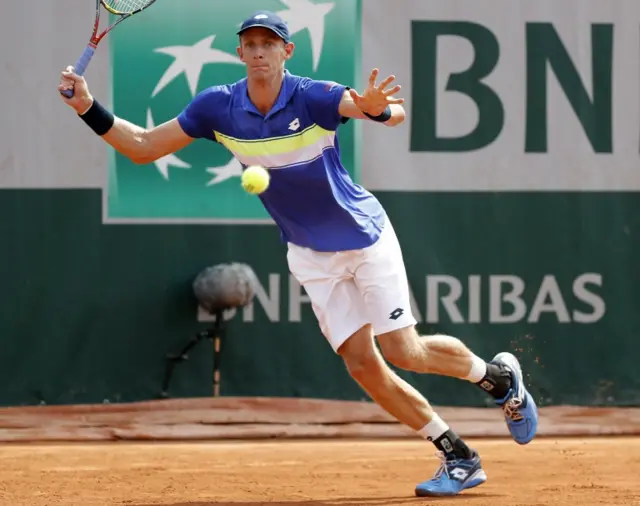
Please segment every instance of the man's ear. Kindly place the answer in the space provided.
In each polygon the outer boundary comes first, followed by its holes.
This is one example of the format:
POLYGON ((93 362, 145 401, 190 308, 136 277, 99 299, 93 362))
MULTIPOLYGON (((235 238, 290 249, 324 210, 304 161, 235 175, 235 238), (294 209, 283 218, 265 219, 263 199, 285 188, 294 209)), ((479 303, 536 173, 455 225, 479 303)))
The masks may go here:
POLYGON ((239 45, 236 49, 238 56, 242 62, 244 62, 243 55, 242 47, 240 46, 239 45))
POLYGON ((294 43, 290 42, 285 44, 284 48, 285 52, 285 59, 288 60, 292 57, 294 53, 295 47, 294 43))

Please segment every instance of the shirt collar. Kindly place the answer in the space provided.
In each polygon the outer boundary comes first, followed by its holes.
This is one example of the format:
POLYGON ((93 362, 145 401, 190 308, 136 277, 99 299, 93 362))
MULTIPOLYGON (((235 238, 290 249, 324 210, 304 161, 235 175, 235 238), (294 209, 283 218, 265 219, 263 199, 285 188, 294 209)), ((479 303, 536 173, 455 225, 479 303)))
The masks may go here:
MULTIPOLYGON (((284 77, 278 97, 272 108, 265 117, 266 118, 276 113, 285 107, 292 97, 295 90, 295 77, 290 74, 288 70, 284 70, 284 77)), ((248 95, 247 79, 246 78, 242 81, 241 92, 241 105, 244 110, 262 116, 262 115, 251 101, 248 95)))

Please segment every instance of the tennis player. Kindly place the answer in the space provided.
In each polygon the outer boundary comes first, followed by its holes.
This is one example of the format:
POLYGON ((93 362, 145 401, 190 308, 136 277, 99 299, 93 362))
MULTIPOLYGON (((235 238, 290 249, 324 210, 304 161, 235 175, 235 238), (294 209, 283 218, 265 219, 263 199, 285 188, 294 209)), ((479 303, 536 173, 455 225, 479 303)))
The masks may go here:
POLYGON ((261 165, 270 170, 271 180, 268 190, 259 197, 278 226, 287 248, 288 267, 309 295, 322 332, 361 388, 386 411, 434 444, 442 461, 434 477, 416 486, 417 495, 453 495, 487 481, 479 456, 435 412, 420 393, 391 370, 386 361, 405 370, 456 377, 477 385, 502 407, 508 429, 517 443, 528 444, 535 436, 538 420, 537 407, 524 385, 522 371, 517 359, 510 353, 499 353, 488 363, 474 354, 458 339, 444 335, 421 336, 416 332, 403 256, 391 222, 377 198, 352 180, 340 161, 337 129, 349 119, 372 121, 389 128, 404 122, 403 99, 395 97, 400 90, 392 75, 378 83, 379 71, 374 69, 362 94, 340 84, 291 75, 284 66, 295 53, 287 26, 274 12, 257 11, 240 26, 238 54, 246 66, 247 77, 233 84, 210 87, 196 96, 175 119, 151 129, 144 129, 115 116, 91 96, 85 80, 68 67, 62 74, 59 90, 75 89, 75 96, 65 100, 95 132, 120 153, 143 165, 186 147, 196 139, 207 139, 224 145, 244 166, 261 165))

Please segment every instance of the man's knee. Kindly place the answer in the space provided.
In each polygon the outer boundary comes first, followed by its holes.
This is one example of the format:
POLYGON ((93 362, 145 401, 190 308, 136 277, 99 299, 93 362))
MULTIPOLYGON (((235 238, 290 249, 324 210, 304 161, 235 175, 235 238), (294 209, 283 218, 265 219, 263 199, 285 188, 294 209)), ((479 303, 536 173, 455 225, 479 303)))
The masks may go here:
POLYGON ((338 353, 343 359, 348 371, 353 378, 359 382, 371 380, 381 375, 385 366, 381 357, 375 347, 372 330, 370 325, 366 325, 355 333, 338 349, 338 353))
POLYGON ((420 354, 418 349, 419 345, 419 337, 414 326, 410 326, 392 331, 378 336, 378 340, 383 356, 388 362, 401 369, 408 370, 416 370, 416 362, 419 358, 420 354))

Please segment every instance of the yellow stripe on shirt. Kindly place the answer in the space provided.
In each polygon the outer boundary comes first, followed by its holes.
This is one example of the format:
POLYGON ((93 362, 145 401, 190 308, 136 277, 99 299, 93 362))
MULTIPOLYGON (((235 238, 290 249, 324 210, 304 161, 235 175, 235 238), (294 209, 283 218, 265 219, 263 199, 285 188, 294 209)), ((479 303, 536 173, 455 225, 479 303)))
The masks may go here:
POLYGON ((314 124, 302 131, 291 135, 266 139, 243 140, 234 138, 215 131, 214 132, 216 140, 237 156, 261 157, 291 153, 313 145, 319 143, 324 137, 333 137, 334 133, 314 124))

